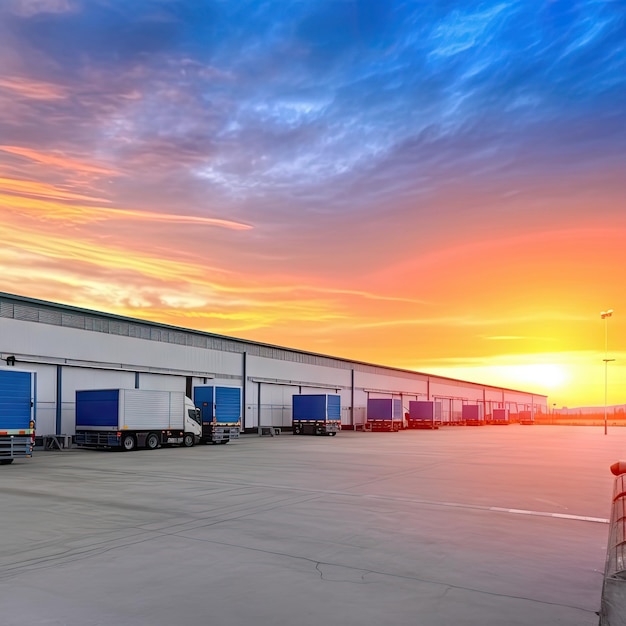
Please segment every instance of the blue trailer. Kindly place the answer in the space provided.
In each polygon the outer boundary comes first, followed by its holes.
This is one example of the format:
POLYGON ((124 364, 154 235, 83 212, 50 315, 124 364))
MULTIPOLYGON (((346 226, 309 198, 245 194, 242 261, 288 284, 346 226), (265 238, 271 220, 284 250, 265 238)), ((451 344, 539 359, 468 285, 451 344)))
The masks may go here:
POLYGON ((201 413, 202 429, 201 442, 208 444, 226 444, 231 440, 239 438, 241 427, 241 388, 237 387, 210 385, 202 385, 194 387, 194 403, 201 413))
POLYGON ((401 399, 397 398, 369 398, 367 404, 367 421, 368 429, 375 431, 382 431, 397 432, 403 428, 403 416, 401 399))
POLYGON ((322 435, 335 436, 341 428, 341 399, 339 394, 303 394, 292 396, 292 430, 294 435, 322 435))
POLYGON ((11 464, 15 458, 31 458, 35 435, 36 399, 36 372, 20 370, 11 367, 9 368, 0 368, 0 464, 5 465, 11 464))
POLYGON ((442 421, 442 405, 440 402, 428 401, 409 401, 409 415, 406 426, 410 429, 438 429, 442 421))

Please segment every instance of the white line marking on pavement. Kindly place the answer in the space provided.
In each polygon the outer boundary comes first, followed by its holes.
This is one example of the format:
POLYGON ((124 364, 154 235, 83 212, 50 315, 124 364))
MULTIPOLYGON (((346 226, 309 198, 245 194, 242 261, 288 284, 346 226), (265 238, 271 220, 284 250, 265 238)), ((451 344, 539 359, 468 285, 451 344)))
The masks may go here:
MULTIPOLYGON (((597 523, 608 524, 610 520, 605 518, 559 513, 554 513, 543 511, 535 511, 531 510, 480 505, 476 504, 453 502, 424 500, 397 496, 389 496, 370 494, 365 494, 360 497, 382 500, 387 500, 407 502, 415 504, 471 509, 504 513, 564 519, 597 523)), ((342 492, 329 492, 344 495, 349 495, 342 492)))
POLYGON ((557 513, 517 509, 512 509, 497 507, 489 507, 489 510, 499 512, 503 512, 515 514, 538 516, 574 520, 608 524, 610 520, 605 518, 601 518, 569 514, 557 513))

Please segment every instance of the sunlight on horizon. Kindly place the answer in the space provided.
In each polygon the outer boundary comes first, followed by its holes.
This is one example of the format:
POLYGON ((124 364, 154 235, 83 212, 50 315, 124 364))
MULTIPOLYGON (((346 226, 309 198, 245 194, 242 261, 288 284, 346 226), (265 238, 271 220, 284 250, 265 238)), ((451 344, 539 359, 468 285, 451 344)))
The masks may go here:
MULTIPOLYGON (((537 362, 523 363, 512 363, 513 356, 494 358, 491 363, 487 362, 473 365, 444 367, 438 366, 415 368, 431 373, 469 381, 536 393, 548 396, 549 404, 555 404, 560 407, 591 406, 601 406, 604 402, 604 370, 601 354, 570 354, 564 353, 560 355, 549 355, 553 359, 542 362, 541 355, 527 355, 529 359, 535 357, 537 362)), ((626 362, 626 355, 608 370, 608 404, 619 404, 621 400, 620 391, 626 378, 626 368, 619 362, 626 362)), ((526 356, 519 355, 519 362, 526 356)))

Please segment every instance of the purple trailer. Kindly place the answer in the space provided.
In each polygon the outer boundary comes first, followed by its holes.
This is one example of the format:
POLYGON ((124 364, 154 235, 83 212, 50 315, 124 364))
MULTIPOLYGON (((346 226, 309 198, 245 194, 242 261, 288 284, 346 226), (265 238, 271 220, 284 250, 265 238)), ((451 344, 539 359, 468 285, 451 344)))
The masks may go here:
POLYGON ((473 426, 480 426, 485 424, 483 406, 476 404, 474 405, 466 404, 462 406, 462 420, 466 425, 473 426))
POLYGON ((492 417, 491 424, 504 425, 509 425, 509 413, 508 409, 493 409, 492 413, 492 417))
POLYGON ((384 398, 369 398, 367 405, 367 423, 369 428, 373 431, 380 431, 397 432, 403 428, 402 404, 400 399, 384 398))
POLYGON ((440 402, 428 401, 409 401, 409 407, 408 428, 413 429, 437 429, 441 425, 442 415, 442 405, 440 402))

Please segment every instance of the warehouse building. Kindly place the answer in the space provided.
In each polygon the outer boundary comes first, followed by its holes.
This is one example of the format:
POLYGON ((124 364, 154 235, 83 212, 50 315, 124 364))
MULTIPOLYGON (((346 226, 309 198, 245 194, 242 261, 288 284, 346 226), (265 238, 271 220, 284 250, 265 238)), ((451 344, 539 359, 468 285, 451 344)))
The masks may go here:
POLYGON ((496 408, 508 410, 512 420, 521 414, 532 417, 546 411, 547 399, 544 395, 480 384, 245 340, 100 312, 0 292, 0 364, 37 371, 37 433, 73 435, 75 430, 75 395, 77 390, 121 388, 184 391, 191 398, 195 386, 209 384, 239 386, 242 391, 242 428, 249 433, 264 427, 287 428, 291 427, 291 408, 293 394, 340 393, 342 429, 358 428, 365 423, 368 398, 399 398, 405 410, 413 399, 440 402, 442 422, 454 423, 460 420, 464 404, 479 405, 483 415, 490 416, 496 408))

